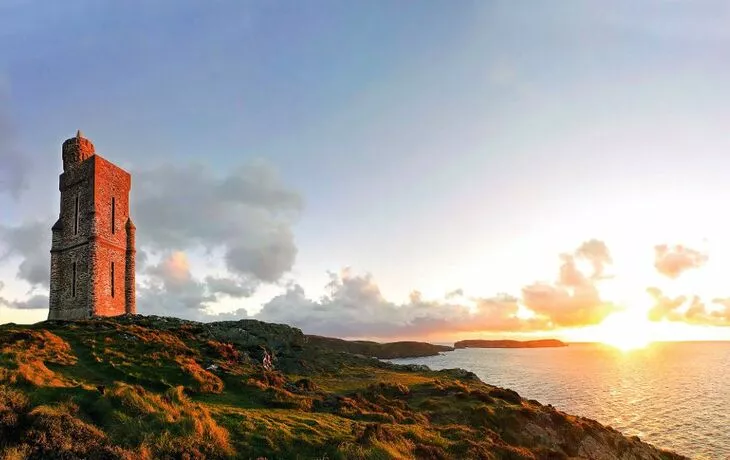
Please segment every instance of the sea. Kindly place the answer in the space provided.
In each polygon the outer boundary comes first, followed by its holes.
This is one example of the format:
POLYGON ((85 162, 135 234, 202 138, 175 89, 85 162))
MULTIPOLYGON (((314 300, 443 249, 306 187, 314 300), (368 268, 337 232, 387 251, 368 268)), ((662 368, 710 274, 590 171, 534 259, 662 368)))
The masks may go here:
POLYGON ((523 397, 550 404, 567 413, 588 417, 657 446, 697 459, 730 459, 730 342, 675 342, 671 343, 653 343, 642 349, 622 351, 606 345, 583 343, 560 348, 518 349, 460 349, 431 357, 391 360, 400 364, 424 364, 435 370, 447 368, 461 368, 474 372, 486 383, 515 390, 523 397))

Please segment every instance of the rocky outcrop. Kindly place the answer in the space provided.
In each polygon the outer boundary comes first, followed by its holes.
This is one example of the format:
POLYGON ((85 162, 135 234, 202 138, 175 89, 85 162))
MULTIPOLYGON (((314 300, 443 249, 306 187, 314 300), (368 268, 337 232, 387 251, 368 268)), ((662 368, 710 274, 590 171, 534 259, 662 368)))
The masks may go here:
MULTIPOLYGON (((123 315, 114 319, 121 323, 138 324, 160 330, 184 330, 200 338, 206 338, 224 342, 229 342, 245 348, 265 346, 273 350, 287 350, 305 345, 306 339, 301 330, 287 325, 270 323, 249 319, 204 323, 170 317, 135 315, 123 315)), ((97 317, 93 320, 102 321, 108 318, 97 317)))

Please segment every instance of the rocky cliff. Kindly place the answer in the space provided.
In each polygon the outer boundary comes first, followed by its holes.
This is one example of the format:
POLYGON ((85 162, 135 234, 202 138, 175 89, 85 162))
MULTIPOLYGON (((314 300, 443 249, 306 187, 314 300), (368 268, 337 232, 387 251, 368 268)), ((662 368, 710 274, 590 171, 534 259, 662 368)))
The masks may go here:
POLYGON ((250 320, 204 324, 171 318, 126 316, 70 322, 45 322, 30 326, 0 325, 0 459, 46 458, 69 459, 261 458, 274 459, 417 459, 682 459, 590 420, 565 414, 549 406, 521 398, 516 392, 485 384, 468 371, 454 370, 435 372, 421 366, 400 366, 328 348, 324 341, 313 345, 298 329, 250 320))

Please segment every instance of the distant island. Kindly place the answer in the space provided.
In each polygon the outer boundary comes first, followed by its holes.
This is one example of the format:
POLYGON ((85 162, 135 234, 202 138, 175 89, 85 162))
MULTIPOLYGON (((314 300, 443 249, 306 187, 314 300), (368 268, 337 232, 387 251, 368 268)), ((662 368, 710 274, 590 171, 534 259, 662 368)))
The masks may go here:
POLYGON ((467 340, 459 341, 454 344, 454 349, 473 348, 544 348, 565 347, 568 345, 561 341, 553 339, 548 339, 544 340, 531 340, 527 341, 507 340, 467 340))
POLYGON ((453 347, 413 341, 406 341, 386 343, 380 343, 369 341, 348 341, 341 339, 311 335, 306 335, 307 342, 313 345, 320 345, 332 350, 382 359, 415 358, 422 357, 435 356, 443 352, 454 351, 453 347))
POLYGON ((457 349, 470 348, 544 348, 567 347, 566 343, 554 339, 521 341, 515 340, 465 340, 456 342, 453 347, 422 342, 410 341, 404 341, 385 343, 381 343, 370 341, 350 341, 342 339, 312 335, 305 335, 306 340, 310 345, 326 348, 330 350, 387 360, 392 359, 415 358, 434 356, 457 349))

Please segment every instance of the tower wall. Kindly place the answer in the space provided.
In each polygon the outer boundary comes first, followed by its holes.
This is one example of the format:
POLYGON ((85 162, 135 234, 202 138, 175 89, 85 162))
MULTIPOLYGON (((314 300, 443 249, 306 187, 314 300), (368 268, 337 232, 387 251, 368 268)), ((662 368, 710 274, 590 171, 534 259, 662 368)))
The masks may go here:
MULTIPOLYGON (((91 259, 90 237, 93 218, 93 178, 93 162, 87 161, 76 163, 64 161, 65 170, 59 178, 60 204, 59 221, 54 227, 51 254, 52 263, 51 274, 49 319, 77 319, 90 316, 93 305, 91 291, 94 266, 90 263, 91 259), (76 284, 74 290, 74 263, 76 267, 76 284)), ((68 141, 64 145, 64 154, 72 155, 68 141)))
POLYGON ((59 269, 58 298, 57 307, 49 312, 49 319, 56 319, 69 320, 87 318, 92 315, 93 308, 92 283, 94 272, 90 245, 86 244, 56 253, 59 269), (74 262, 76 266, 76 274, 77 278, 75 292, 73 286, 73 272, 74 262))
POLYGON ((59 297, 60 277, 59 254, 52 249, 58 247, 61 241, 61 234, 62 230, 60 218, 53 227, 52 230, 52 241, 51 260, 50 281, 49 298, 50 312, 53 312, 57 310, 59 306, 59 297))
POLYGON ((94 315, 112 316, 125 314, 125 292, 126 250, 127 246, 126 223, 129 218, 129 194, 131 186, 131 176, 125 171, 98 155, 93 157, 94 165, 95 225, 92 234, 92 255, 98 275, 94 279, 94 315))

